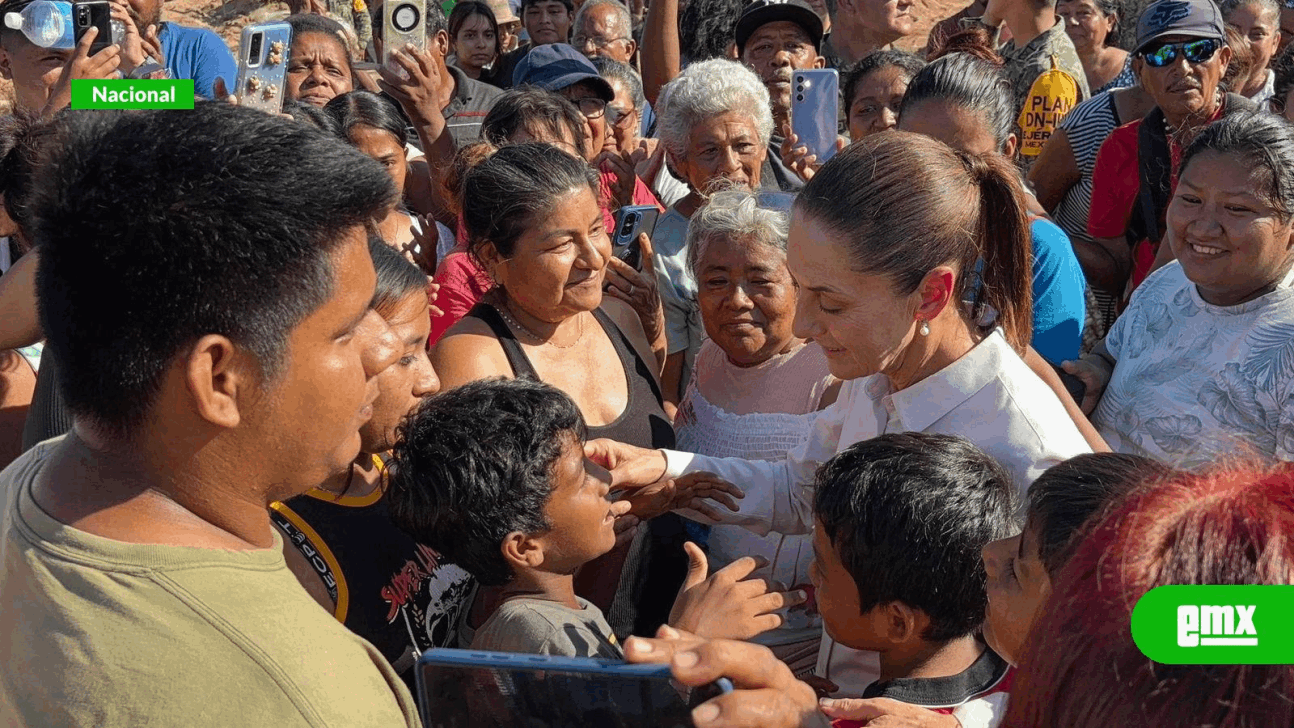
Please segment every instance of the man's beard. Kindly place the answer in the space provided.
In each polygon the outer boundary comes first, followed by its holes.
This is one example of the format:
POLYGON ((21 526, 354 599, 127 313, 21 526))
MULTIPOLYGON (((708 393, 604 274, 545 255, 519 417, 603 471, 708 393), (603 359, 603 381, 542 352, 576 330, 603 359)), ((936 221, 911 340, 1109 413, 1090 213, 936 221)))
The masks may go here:
POLYGON ((160 25, 161 5, 159 2, 151 19, 142 18, 133 7, 128 7, 128 13, 139 31, 142 35, 150 25, 160 25))

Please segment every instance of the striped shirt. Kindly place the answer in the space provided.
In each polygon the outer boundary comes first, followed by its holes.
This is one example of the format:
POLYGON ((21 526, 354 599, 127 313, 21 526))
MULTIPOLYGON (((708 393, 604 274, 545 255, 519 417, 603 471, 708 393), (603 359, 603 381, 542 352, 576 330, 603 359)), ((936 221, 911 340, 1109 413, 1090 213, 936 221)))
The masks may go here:
POLYGON ((1088 234, 1087 227, 1093 187, 1093 172, 1098 151, 1105 140, 1118 124, 1115 102, 1112 92, 1106 91, 1078 104, 1061 122, 1058 128, 1065 131, 1077 164, 1082 176, 1079 182, 1069 189, 1053 213, 1054 220, 1074 242, 1092 243, 1092 237, 1088 234))

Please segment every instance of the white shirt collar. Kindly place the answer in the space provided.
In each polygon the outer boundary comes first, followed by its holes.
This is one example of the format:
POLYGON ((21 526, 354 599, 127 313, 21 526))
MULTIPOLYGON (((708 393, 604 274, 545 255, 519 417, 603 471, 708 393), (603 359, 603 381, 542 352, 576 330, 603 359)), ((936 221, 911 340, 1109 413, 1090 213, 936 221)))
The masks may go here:
POLYGON ((867 390, 875 398, 888 399, 887 410, 892 406, 894 414, 908 431, 927 431, 932 425, 957 408, 999 376, 1003 369, 1003 360, 1010 348, 1000 330, 995 330, 965 355, 938 372, 898 392, 889 392, 888 379, 882 376, 886 386, 878 387, 869 386, 867 390))

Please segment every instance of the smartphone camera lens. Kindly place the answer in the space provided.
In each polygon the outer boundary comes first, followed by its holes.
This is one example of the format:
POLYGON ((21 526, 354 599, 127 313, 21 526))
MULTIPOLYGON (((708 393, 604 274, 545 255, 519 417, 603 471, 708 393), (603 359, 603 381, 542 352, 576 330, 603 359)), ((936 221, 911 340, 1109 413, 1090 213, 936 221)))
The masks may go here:
POLYGON ((252 34, 248 45, 247 60, 248 66, 255 66, 259 64, 263 47, 264 33, 257 32, 252 34))
POLYGON ((639 218, 641 217, 641 213, 633 213, 626 216, 622 222, 622 226, 619 235, 621 237, 625 237, 629 235, 635 227, 639 218))
POLYGON ((797 95, 797 101, 802 102, 806 99, 802 93, 797 95))
POLYGON ((392 15, 392 23, 397 31, 404 32, 409 32, 416 28, 419 22, 421 13, 414 5, 406 3, 396 7, 392 15))

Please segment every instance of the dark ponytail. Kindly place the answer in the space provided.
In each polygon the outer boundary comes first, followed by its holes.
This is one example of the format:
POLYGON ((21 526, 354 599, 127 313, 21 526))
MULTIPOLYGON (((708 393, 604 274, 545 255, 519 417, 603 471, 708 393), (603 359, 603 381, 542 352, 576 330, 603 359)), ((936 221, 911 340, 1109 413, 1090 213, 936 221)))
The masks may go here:
POLYGON ((893 131, 861 138, 823 166, 797 197, 796 208, 844 240, 855 271, 888 277, 901 297, 915 292, 930 271, 941 265, 954 265, 958 271, 952 305, 968 300, 976 268, 983 260, 982 285, 972 311, 961 309, 971 328, 981 331, 1000 325, 1010 345, 1022 353, 1030 340, 1031 316, 1030 236, 1023 193, 1017 174, 1003 158, 982 159, 965 156, 924 135, 893 131))
POLYGON ((982 263, 979 288, 973 298, 971 319, 985 333, 995 327, 1001 327, 1008 343, 1022 355, 1032 339, 1032 249, 1030 224, 1024 205, 1024 195, 1017 170, 1001 155, 972 155, 956 152, 979 186, 979 211, 976 235, 982 263))

